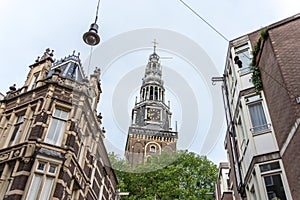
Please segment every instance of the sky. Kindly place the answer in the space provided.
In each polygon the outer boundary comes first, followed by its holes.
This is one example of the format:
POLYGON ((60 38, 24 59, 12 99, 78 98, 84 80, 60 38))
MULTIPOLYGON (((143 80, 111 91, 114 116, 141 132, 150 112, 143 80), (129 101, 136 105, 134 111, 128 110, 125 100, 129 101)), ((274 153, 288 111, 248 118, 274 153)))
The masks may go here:
MULTIPOLYGON (((159 55, 166 58, 161 60, 165 82, 165 86, 169 92, 173 114, 173 126, 178 121, 180 136, 183 142, 182 147, 196 152, 205 154, 216 163, 226 160, 226 154, 224 150, 224 123, 223 112, 218 108, 222 108, 221 89, 217 84, 213 90, 209 82, 211 74, 215 76, 221 76, 225 65, 225 61, 228 45, 228 41, 221 37, 189 10, 178 0, 101 0, 100 5, 98 22, 101 41, 99 46, 93 49, 92 57, 90 57, 90 48, 82 40, 83 33, 87 31, 90 25, 95 19, 97 0, 54 0, 50 1, 38 0, 0 0, 0 92, 4 94, 8 91, 9 86, 16 84, 17 88, 22 87, 29 70, 28 66, 49 47, 54 50, 54 57, 59 59, 70 54, 75 50, 80 53, 86 72, 92 72, 95 66, 102 68, 102 93, 99 109, 104 114, 103 125, 107 131, 106 141, 114 143, 114 138, 126 138, 126 128, 129 124, 130 114, 136 96, 140 86, 144 68, 149 56, 152 52, 151 41, 157 37, 159 55), (118 107, 119 103, 114 101, 123 93, 124 85, 128 86, 126 100, 123 107, 118 107), (215 134, 209 147, 204 147, 210 135, 215 134), (176 85, 175 77, 181 83, 176 85)), ((197 13, 211 24, 229 40, 233 39, 300 12, 300 2, 296 0, 254 0, 250 1, 224 0, 197 1, 185 0, 197 13)))

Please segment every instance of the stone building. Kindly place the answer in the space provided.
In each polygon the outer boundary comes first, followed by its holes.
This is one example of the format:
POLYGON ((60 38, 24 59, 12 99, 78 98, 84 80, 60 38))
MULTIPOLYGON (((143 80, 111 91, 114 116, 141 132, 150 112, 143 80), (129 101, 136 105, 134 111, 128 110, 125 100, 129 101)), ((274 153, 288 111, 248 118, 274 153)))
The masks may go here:
POLYGON ((223 78, 224 100, 228 127, 225 142, 225 147, 228 152, 230 167, 229 173, 230 183, 230 188, 233 194, 232 199, 266 200, 293 200, 300 199, 300 171, 299 167, 300 153, 300 131, 299 127, 300 117, 300 15, 298 14, 263 28, 230 41, 226 60, 226 64, 223 78))
POLYGON ((127 140, 125 150, 126 158, 133 168, 136 163, 142 162, 149 156, 155 154, 159 154, 163 151, 171 152, 176 151, 176 146, 178 135, 177 131, 172 131, 171 126, 171 116, 170 105, 165 105, 165 90, 163 85, 162 72, 160 61, 160 57, 156 54, 156 46, 154 46, 154 52, 149 56, 149 60, 145 70, 145 73, 140 91, 139 101, 136 101, 134 108, 132 110, 131 126, 129 127, 127 140))
POLYGON ((89 79, 85 78, 78 55, 71 55, 54 63, 53 54, 48 48, 43 56, 39 58, 32 64, 24 85, 18 90, 13 85, 1 101, 0 110, 0 199, 26 199, 30 200, 43 199, 59 200, 64 199, 107 199, 115 199, 117 182, 115 174, 111 167, 103 141, 105 131, 101 125, 101 115, 97 114, 96 107, 101 95, 100 78, 100 70, 96 69, 89 79))
POLYGON ((229 177, 229 173, 230 167, 228 162, 221 162, 219 165, 219 169, 217 179, 215 186, 215 190, 216 190, 214 197, 215 200, 232 200, 232 191, 230 187, 229 177))

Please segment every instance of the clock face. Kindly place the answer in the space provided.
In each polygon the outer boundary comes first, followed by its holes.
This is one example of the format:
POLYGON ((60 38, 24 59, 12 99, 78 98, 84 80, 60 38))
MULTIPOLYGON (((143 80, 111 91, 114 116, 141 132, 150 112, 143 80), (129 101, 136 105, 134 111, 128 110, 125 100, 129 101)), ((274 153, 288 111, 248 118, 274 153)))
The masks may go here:
POLYGON ((149 107, 147 114, 148 119, 158 121, 162 120, 161 119, 161 113, 160 109, 150 108, 149 107))

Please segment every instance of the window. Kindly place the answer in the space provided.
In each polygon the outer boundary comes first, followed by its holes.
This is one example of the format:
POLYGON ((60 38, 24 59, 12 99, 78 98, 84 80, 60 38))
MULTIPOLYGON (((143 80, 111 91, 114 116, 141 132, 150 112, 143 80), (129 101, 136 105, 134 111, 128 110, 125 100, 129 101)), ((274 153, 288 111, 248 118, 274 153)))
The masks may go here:
POLYGON ((62 136, 65 129, 65 126, 68 115, 68 112, 65 111, 58 108, 55 108, 51 121, 49 126, 47 135, 46 136, 45 141, 52 144, 58 145, 61 141, 60 141, 62 137, 60 136, 62 136))
POLYGON ((22 125, 24 121, 24 114, 23 114, 19 116, 18 116, 16 121, 12 129, 12 132, 9 144, 9 146, 15 144, 19 135, 22 125))
POLYGON ((1 175, 0 178, 2 183, 0 189, 0 199, 4 199, 4 197, 7 191, 11 181, 12 180, 13 166, 11 166, 8 164, 4 164, 0 166, 1 175))
POLYGON ((256 103, 255 103, 248 105, 249 112, 251 120, 252 126, 252 130, 254 133, 257 132, 262 131, 268 129, 268 125, 266 119, 262 104, 262 102, 258 102, 256 103))
POLYGON ((2 116, 4 117, 1 119, 5 121, 3 126, 1 128, 3 129, 0 129, 1 130, 0 133, 0 137, 1 139, 3 135, 7 129, 7 127, 9 120, 10 116, 5 116, 7 117, 2 116))
POLYGON ((52 69, 48 72, 47 77, 51 77, 54 73, 55 69, 60 69, 60 75, 61 75, 68 78, 75 80, 82 80, 83 78, 82 73, 81 73, 79 65, 77 63, 70 61, 68 62, 66 62, 61 65, 57 65, 51 68, 52 69))
POLYGON ((75 79, 76 81, 76 74, 77 70, 76 70, 78 66, 76 66, 78 65, 72 62, 69 62, 66 67, 64 71, 63 72, 63 76, 67 77, 68 78, 75 79))
POLYGON ((242 73, 246 73, 250 71, 250 65, 251 61, 250 50, 248 43, 241 45, 235 48, 236 55, 234 59, 235 64, 237 64, 239 68, 239 72, 242 73))
POLYGON ((268 200, 274 200, 274 198, 277 199, 284 200, 288 199, 286 197, 284 186, 282 180, 282 176, 280 168, 280 164, 279 161, 275 161, 277 162, 272 162, 260 165, 259 168, 262 174, 263 180, 265 187, 266 191, 266 195, 268 198, 268 200))
POLYGON ((39 75, 39 72, 37 72, 33 74, 31 81, 28 87, 28 91, 34 89, 36 87, 37 79, 39 75))
POLYGON ((286 197, 283 185, 280 174, 274 174, 276 175, 272 175, 264 176, 265 187, 267 192, 268 200, 272 200, 277 197, 278 198, 281 200, 286 200, 286 197))
POLYGON ((32 109, 29 115, 28 122, 27 120, 26 125, 25 127, 22 135, 24 136, 22 138, 21 136, 22 140, 22 142, 25 138, 29 138, 28 137, 29 130, 33 122, 33 115, 34 111, 33 113, 32 109))
POLYGON ((56 174, 56 170, 57 166, 52 164, 39 162, 37 165, 35 174, 33 176, 30 187, 28 191, 27 198, 26 197, 27 200, 44 199, 50 199, 50 195, 51 193, 54 180, 56 174))
POLYGON ((152 153, 156 153, 156 147, 152 145, 151 147, 150 145, 150 152, 152 153))
POLYGON ((280 168, 279 162, 273 162, 271 163, 260 165, 260 171, 263 172, 269 171, 277 169, 281 169, 280 168))
POLYGON ((254 133, 262 131, 269 129, 269 124, 267 124, 267 122, 263 106, 262 102, 261 98, 262 99, 260 95, 254 95, 245 98, 246 103, 248 103, 248 108, 251 122, 252 126, 251 131, 254 133))

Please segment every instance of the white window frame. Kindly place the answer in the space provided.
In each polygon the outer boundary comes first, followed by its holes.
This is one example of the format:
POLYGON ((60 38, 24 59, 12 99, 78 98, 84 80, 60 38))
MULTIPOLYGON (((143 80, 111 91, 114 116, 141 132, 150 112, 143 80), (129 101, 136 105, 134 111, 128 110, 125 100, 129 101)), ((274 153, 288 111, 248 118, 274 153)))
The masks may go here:
POLYGON ((66 125, 67 120, 69 115, 69 112, 64 109, 59 108, 55 108, 53 112, 52 117, 50 121, 47 133, 45 138, 45 142, 56 145, 60 145, 62 139, 65 131, 66 125), (49 132, 51 131, 54 131, 53 135, 49 132), (60 113, 56 113, 57 110, 60 113))
POLYGON ((267 191, 267 186, 271 186, 274 185, 273 177, 271 176, 278 175, 279 175, 282 183, 282 185, 286 199, 289 199, 290 195, 290 192, 284 176, 283 168, 282 164, 280 160, 272 160, 272 161, 259 164, 259 165, 258 169, 261 176, 261 180, 263 185, 263 189, 265 198, 268 199, 268 193, 271 193, 267 191), (278 162, 278 168, 270 169, 268 169, 262 172, 260 166, 273 163, 275 163, 278 162), (265 179, 268 175, 269 177, 270 175, 272 184, 266 184, 265 179))
POLYGON ((271 125, 269 122, 268 116, 267 115, 268 113, 266 109, 265 108, 264 101, 260 94, 254 94, 245 97, 244 96, 248 114, 249 118, 250 130, 251 131, 253 135, 261 134, 262 133, 269 132, 271 129, 271 125), (261 126, 256 126, 254 127, 252 120, 250 111, 249 106, 250 106, 255 104, 261 104, 261 106, 264 116, 265 120, 265 124, 259 125, 261 126), (256 130, 257 129, 259 130, 256 130))
POLYGON ((250 67, 252 59, 250 46, 249 42, 245 42, 245 43, 239 45, 234 48, 235 54, 235 56, 238 56, 240 61, 242 61, 241 57, 239 56, 242 54, 247 57, 249 56, 249 61, 250 59, 249 66, 245 66, 245 63, 241 63, 243 64, 242 68, 238 68, 238 73, 241 75, 246 74, 251 72, 251 65, 250 67), (246 52, 249 54, 246 56, 244 53, 245 52, 246 52))
POLYGON ((36 164, 35 168, 34 173, 32 176, 31 182, 27 193, 26 200, 45 199, 50 199, 50 197, 53 193, 54 186, 56 176, 58 173, 58 166, 57 164, 53 164, 48 162, 38 161, 36 164), (49 169, 53 169, 53 166, 55 170, 53 172, 49 169), (43 168, 39 168, 40 165, 43 165, 43 168))

